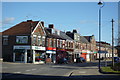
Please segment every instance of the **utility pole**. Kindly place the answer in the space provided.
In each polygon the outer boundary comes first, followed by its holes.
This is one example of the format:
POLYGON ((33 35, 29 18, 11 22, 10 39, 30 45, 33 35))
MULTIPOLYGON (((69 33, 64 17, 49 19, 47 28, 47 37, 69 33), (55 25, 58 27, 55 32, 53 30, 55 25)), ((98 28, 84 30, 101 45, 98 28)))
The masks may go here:
POLYGON ((107 58, 106 60, 107 56, 106 58, 107 51, 106 46, 107 48, 107 45, 105 41, 105 68, 107 65, 107 60, 106 62, 107 58))
POLYGON ((112 22, 112 68, 114 65, 114 23, 113 25, 114 21, 113 18, 111 22, 112 22))

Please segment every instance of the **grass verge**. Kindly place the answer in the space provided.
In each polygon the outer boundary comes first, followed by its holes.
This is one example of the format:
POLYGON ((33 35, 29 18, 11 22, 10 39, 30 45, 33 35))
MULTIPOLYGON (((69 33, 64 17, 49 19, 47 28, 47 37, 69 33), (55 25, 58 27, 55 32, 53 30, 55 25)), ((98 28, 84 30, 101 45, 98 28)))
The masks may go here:
POLYGON ((116 73, 120 73, 120 71, 115 71, 112 69, 110 68, 112 67, 101 67, 102 71, 105 72, 109 72, 116 73))

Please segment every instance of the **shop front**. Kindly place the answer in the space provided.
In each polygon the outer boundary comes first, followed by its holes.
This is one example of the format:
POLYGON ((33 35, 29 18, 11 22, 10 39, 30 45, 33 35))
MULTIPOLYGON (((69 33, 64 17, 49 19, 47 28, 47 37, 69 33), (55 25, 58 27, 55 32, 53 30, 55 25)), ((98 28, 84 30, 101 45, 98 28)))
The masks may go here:
POLYGON ((87 50, 82 50, 81 55, 80 57, 84 57, 83 58, 87 60, 85 61, 90 61, 91 59, 91 51, 87 50))
POLYGON ((30 46, 23 46, 17 45, 19 46, 14 46, 13 49, 13 62, 17 62, 26 63, 30 61, 30 46))
POLYGON ((45 61, 45 54, 46 50, 45 47, 31 46, 33 47, 29 46, 26 46, 16 45, 12 48, 14 49, 13 52, 13 62, 17 62, 28 63, 44 63, 45 61))
POLYGON ((46 51, 45 47, 39 46, 32 46, 32 50, 33 54, 32 59, 33 57, 33 62, 34 64, 45 63, 46 55, 46 51))
POLYGON ((46 50, 46 63, 52 63, 50 62, 55 63, 56 63, 56 48, 51 47, 47 47, 46 50))
POLYGON ((56 63, 58 63, 62 58, 66 58, 68 61, 68 54, 65 49, 56 48, 58 49, 55 51, 57 51, 56 54, 56 63))
POLYGON ((68 62, 71 62, 69 63, 74 62, 74 55, 73 51, 75 50, 71 49, 66 49, 66 52, 68 55, 67 54, 68 58, 68 62))
POLYGON ((75 49, 74 52, 74 62, 76 62, 76 58, 80 57, 82 52, 80 49, 75 49))

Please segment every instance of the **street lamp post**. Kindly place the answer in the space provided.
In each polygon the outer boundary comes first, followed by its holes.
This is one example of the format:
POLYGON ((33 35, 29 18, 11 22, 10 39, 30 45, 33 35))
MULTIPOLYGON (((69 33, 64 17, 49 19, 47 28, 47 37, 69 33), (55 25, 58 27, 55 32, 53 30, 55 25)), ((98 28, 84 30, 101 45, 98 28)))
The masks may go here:
POLYGON ((101 63, 100 58, 101 46, 100 44, 101 40, 101 10, 104 5, 101 1, 97 4, 100 6, 99 11, 99 49, 98 54, 99 52, 99 64, 98 68, 99 66, 99 72, 100 70, 100 61, 101 63))
POLYGON ((113 25, 114 21, 113 18, 111 22, 112 22, 112 67, 114 67, 114 23, 113 25))

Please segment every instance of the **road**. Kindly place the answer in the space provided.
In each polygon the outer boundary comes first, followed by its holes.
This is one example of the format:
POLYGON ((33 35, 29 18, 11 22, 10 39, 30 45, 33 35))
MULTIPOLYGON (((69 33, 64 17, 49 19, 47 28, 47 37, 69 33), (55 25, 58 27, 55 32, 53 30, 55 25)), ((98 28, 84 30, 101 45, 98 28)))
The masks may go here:
MULTIPOLYGON (((84 63, 80 63, 64 64, 29 64, 19 63, 15 63, 3 62, 2 69, 2 77, 3 75, 2 79, 5 80, 29 80, 27 79, 32 80, 37 80, 35 79, 44 80, 50 80, 48 79, 57 80, 55 79, 60 80, 74 80, 72 79, 76 80, 80 79, 85 80, 89 80, 94 79, 99 80, 103 79, 101 80, 115 80, 113 79, 119 80, 119 78, 120 76, 113 74, 103 74, 98 72, 98 62, 92 62, 84 63)), ((102 66, 104 63, 105 62, 102 62, 102 66)))

